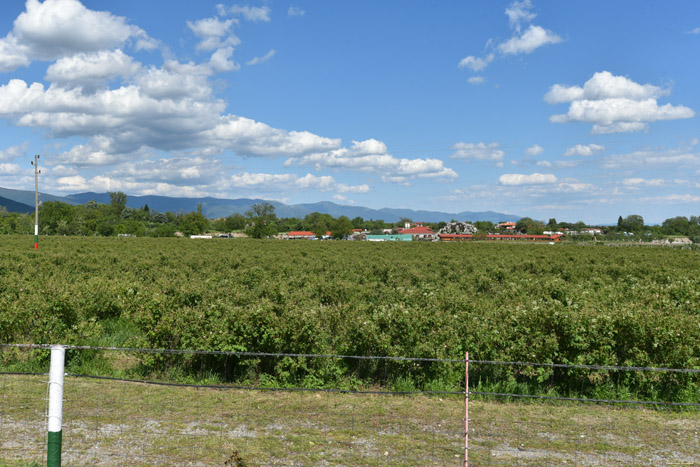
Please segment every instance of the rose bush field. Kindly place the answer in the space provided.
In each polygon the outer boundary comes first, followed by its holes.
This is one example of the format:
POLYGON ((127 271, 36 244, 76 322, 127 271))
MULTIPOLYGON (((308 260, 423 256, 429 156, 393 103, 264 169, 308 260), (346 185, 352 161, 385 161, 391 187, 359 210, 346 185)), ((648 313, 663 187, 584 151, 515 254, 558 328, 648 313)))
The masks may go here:
MULTIPOLYGON (((700 252, 668 248, 504 243, 389 243, 231 239, 195 240, 190 239, 43 237, 37 252, 25 236, 2 236, 0 247, 0 342, 320 354, 397 356, 460 359, 469 350, 471 359, 604 365, 700 368, 700 252)), ((135 361, 84 352, 68 362, 69 370, 124 376, 142 375, 192 381, 233 381, 284 386, 301 384, 328 387, 387 386, 406 389, 455 389, 463 385, 463 365, 456 363, 371 362, 346 359, 272 358, 241 359, 211 355, 141 356, 135 361)), ((475 388, 568 395, 635 397, 697 402, 700 394, 697 375, 524 367, 474 364, 469 377, 475 388)), ((9 370, 28 365, 17 352, 3 351, 1 365, 9 370)))

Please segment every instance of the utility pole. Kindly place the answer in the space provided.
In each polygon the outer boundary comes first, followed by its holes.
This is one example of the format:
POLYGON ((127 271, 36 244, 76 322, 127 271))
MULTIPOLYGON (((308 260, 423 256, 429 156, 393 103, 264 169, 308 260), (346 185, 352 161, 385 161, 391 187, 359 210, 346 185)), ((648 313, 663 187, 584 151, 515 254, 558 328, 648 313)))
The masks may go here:
POLYGON ((35 230, 35 236, 34 249, 37 250, 38 248, 38 213, 39 209, 38 192, 38 175, 42 172, 38 168, 38 160, 40 157, 39 155, 35 155, 32 164, 35 170, 35 230))

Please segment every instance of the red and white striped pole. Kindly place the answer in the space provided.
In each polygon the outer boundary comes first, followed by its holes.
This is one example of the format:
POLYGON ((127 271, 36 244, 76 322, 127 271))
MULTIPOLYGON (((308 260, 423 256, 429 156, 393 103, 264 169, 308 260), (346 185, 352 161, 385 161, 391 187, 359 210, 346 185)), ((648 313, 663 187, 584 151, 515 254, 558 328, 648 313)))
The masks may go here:
POLYGON ((468 352, 465 352, 465 409, 464 424, 465 428, 464 435, 464 467, 468 467, 468 450, 469 428, 469 374, 468 370, 469 360, 468 352))
POLYGON ((33 163, 35 170, 35 227, 34 232, 35 236, 34 249, 37 250, 38 248, 38 212, 39 208, 38 193, 38 175, 42 172, 38 168, 38 163, 39 155, 35 155, 33 163))

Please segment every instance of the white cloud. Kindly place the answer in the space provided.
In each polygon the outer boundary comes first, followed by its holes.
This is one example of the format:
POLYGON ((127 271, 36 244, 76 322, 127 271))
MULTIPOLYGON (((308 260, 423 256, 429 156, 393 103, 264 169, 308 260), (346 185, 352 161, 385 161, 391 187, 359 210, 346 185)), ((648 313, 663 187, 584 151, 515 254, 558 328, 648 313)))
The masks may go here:
POLYGON ((641 167, 661 167, 665 166, 679 168, 695 167, 700 166, 700 153, 694 151, 693 144, 689 147, 683 147, 672 149, 663 148, 659 149, 647 149, 624 154, 617 154, 606 157, 603 161, 602 167, 608 169, 629 169, 641 167))
POLYGON ((554 44, 562 42, 562 38, 551 31, 535 25, 530 25, 526 31, 519 37, 514 37, 498 46, 499 51, 506 55, 529 54, 540 47, 549 44, 554 44))
POLYGON ((49 167, 45 166, 41 169, 43 173, 47 174, 53 177, 63 177, 67 176, 78 175, 79 173, 77 169, 73 167, 70 167, 62 165, 57 165, 49 167))
POLYGON ((351 186, 339 183, 331 176, 316 176, 312 174, 307 174, 302 177, 300 177, 295 174, 275 174, 242 172, 234 175, 230 178, 233 187, 240 189, 255 190, 266 192, 275 192, 288 190, 292 188, 305 189, 311 189, 326 192, 335 191, 341 193, 365 193, 372 190, 368 185, 351 186))
POLYGON ((528 148, 527 148, 525 152, 527 156, 536 156, 543 153, 544 152, 544 148, 536 144, 535 144, 528 148))
POLYGON ((530 0, 524 0, 522 1, 515 1, 506 8, 505 13, 507 16, 511 27, 519 31, 522 22, 531 22, 537 15, 529 11, 533 8, 530 0))
POLYGON ((27 169, 22 169, 19 165, 10 163, 0 163, 0 176, 13 175, 20 174, 27 169))
MULTIPOLYGON (((486 49, 496 50, 502 55, 530 54, 538 48, 548 44, 554 44, 562 42, 562 38, 553 32, 537 25, 530 25, 525 32, 521 34, 522 23, 529 23, 537 16, 530 11, 533 7, 531 0, 515 0, 504 10, 510 26, 514 31, 514 37, 495 46, 493 39, 489 39, 486 44, 486 49)), ((471 55, 464 58, 458 64, 458 68, 467 68, 476 72, 484 70, 496 57, 493 52, 482 58, 471 55)), ((476 79, 470 84, 480 84, 484 81, 476 79)))
POLYGON ((468 68, 474 71, 480 71, 486 68, 490 62, 492 62, 494 58, 494 54, 489 54, 484 58, 480 58, 472 56, 468 56, 464 58, 459 62, 458 67, 461 68, 468 68))
POLYGON ((669 95, 671 91, 649 84, 641 85, 623 76, 616 76, 607 71, 596 72, 584 85, 583 88, 576 86, 567 87, 562 85, 555 84, 545 96, 545 101, 551 104, 569 102, 577 100, 601 100, 611 98, 624 98, 634 100, 644 100, 669 95))
POLYGON ((690 34, 696 34, 694 35, 700 34, 700 27, 697 27, 693 29, 688 31, 687 33, 690 34))
POLYGON ((484 83, 485 82, 485 78, 481 76, 475 76, 468 79, 468 82, 473 85, 479 85, 484 83))
POLYGON ((300 8, 294 6, 290 6, 288 10, 288 15, 291 16, 303 16, 307 13, 306 12, 300 8))
POLYGON ((261 57, 256 57, 248 61, 246 64, 250 66, 266 62, 276 54, 276 50, 272 48, 268 53, 261 57))
POLYGON ((90 191, 100 192, 109 191, 125 191, 135 195, 157 195, 179 197, 197 197, 210 196, 221 197, 226 195, 222 192, 212 191, 210 186, 183 186, 173 185, 166 183, 154 183, 150 181, 144 182, 123 180, 102 175, 97 176, 87 179, 78 175, 58 178, 53 186, 55 190, 70 193, 90 191))
POLYGON ((16 36, 11 33, 3 39, 0 39, 0 72, 10 71, 22 66, 28 66, 31 62, 29 55, 30 51, 28 46, 19 43, 16 36))
POLYGON ((221 177, 222 167, 220 161, 202 157, 191 157, 187 158, 166 158, 145 160, 134 163, 122 164, 109 174, 110 176, 130 181, 145 182, 149 181, 166 183, 172 185, 203 185, 215 183, 221 177))
POLYGON ((643 186, 650 187, 658 187, 663 186, 667 183, 662 179, 655 179, 633 178, 624 178, 621 183, 626 186, 633 187, 639 187, 643 186))
POLYGON ((450 157, 454 159, 477 160, 499 162, 503 161, 505 154, 505 152, 500 149, 500 145, 497 143, 486 144, 482 142, 476 143, 471 143, 459 142, 451 147, 457 151, 450 156, 450 157))
POLYGON ((650 122, 694 117, 695 112, 687 107, 668 104, 661 105, 657 104, 657 98, 669 94, 669 91, 649 84, 641 85, 621 76, 615 76, 606 71, 596 73, 584 84, 583 88, 575 86, 569 87, 557 84, 551 87, 544 100, 552 104, 571 102, 568 113, 550 116, 550 121, 557 123, 576 122, 593 123, 592 132, 598 134, 639 131, 646 130, 650 122))
POLYGON ((225 47, 216 50, 211 56, 209 61, 209 65, 215 72, 235 71, 239 69, 240 65, 235 62, 232 58, 234 50, 232 47, 225 47))
POLYGON ((46 89, 39 83, 28 84, 21 80, 12 80, 0 88, 0 117, 15 119, 18 125, 47 129, 55 137, 81 136, 91 138, 88 143, 77 146, 62 157, 62 163, 78 163, 82 159, 91 163, 110 164, 118 162, 140 148, 145 147, 171 151, 192 148, 208 148, 214 153, 229 149, 243 156, 295 156, 340 148, 340 140, 321 137, 305 131, 289 131, 272 128, 262 123, 233 115, 221 115, 226 103, 213 97, 205 75, 211 72, 211 66, 184 64, 169 60, 162 69, 149 68, 134 78, 133 83, 116 89, 102 89, 90 94, 83 93, 80 89, 67 89, 53 86, 46 89))
POLYGON ((590 144, 584 145, 579 144, 567 149, 564 154, 564 156, 583 156, 588 157, 599 153, 605 150, 605 146, 596 144, 590 144))
POLYGON ((700 196, 693 195, 689 194, 671 194, 669 195, 652 197, 648 197, 640 198, 640 201, 645 202, 658 202, 671 204, 684 203, 695 203, 700 202, 700 196))
POLYGON ((552 162, 544 160, 538 161, 536 163, 537 166, 547 168, 562 169, 578 167, 581 163, 581 161, 556 161, 552 162))
POLYGON ((205 138, 209 144, 219 147, 233 150, 240 155, 273 157, 280 156, 297 156, 336 149, 340 146, 340 140, 322 137, 306 131, 289 131, 273 128, 263 123, 248 118, 230 115, 220 117, 219 122, 213 129, 204 133, 205 138))
POLYGON ((245 6, 234 5, 228 9, 228 14, 238 15, 242 15, 246 20, 254 22, 262 21, 265 22, 270 22, 270 8, 266 6, 260 7, 252 7, 247 5, 245 6))
POLYGON ((0 71, 9 71, 20 66, 26 66, 33 60, 51 60, 83 52, 92 52, 119 47, 130 41, 138 49, 152 49, 157 44, 141 29, 127 23, 125 18, 112 15, 111 13, 91 10, 82 5, 78 0, 46 0, 42 2, 35 0, 26 0, 26 11, 20 14, 15 21, 13 30, 4 38, 0 40, 0 71))
POLYGON ((234 186, 240 188, 257 188, 261 187, 268 188, 275 188, 282 189, 282 185, 289 186, 299 178, 293 174, 275 174, 255 173, 241 172, 230 177, 234 186))
POLYGON ((230 19, 223 21, 218 18, 215 17, 211 18, 207 18, 192 22, 187 20, 187 27, 201 40, 197 47, 198 50, 213 50, 218 48, 235 46, 240 44, 240 39, 231 32, 231 26, 238 23, 236 19, 230 19))
POLYGON ((110 51, 103 51, 88 53, 81 53, 59 59, 48 68, 45 80, 65 86, 94 86, 116 77, 128 78, 136 74, 141 68, 140 63, 136 62, 129 56, 123 53, 120 49, 110 51))
POLYGON ((504 174, 499 177, 499 183, 502 185, 514 186, 521 185, 546 184, 552 184, 557 182, 557 177, 552 174, 546 174, 534 173, 532 174, 504 174))
POLYGON ((436 159, 399 159, 389 154, 386 146, 383 142, 373 139, 362 141, 353 141, 353 146, 349 148, 341 148, 331 151, 312 154, 297 159, 293 158, 287 161, 284 165, 289 166, 297 164, 311 166, 319 170, 323 168, 340 169, 346 169, 363 172, 374 173, 378 172, 383 174, 383 180, 393 182, 404 183, 411 179, 420 178, 456 178, 457 174, 451 169, 445 167, 443 161, 436 159))
POLYGON ((0 161, 8 161, 26 155, 29 148, 29 142, 25 142, 20 145, 12 146, 0 151, 0 161))
POLYGON ((351 186, 353 185, 338 184, 336 188, 338 192, 343 193, 366 193, 371 191, 371 187, 366 184, 351 186))

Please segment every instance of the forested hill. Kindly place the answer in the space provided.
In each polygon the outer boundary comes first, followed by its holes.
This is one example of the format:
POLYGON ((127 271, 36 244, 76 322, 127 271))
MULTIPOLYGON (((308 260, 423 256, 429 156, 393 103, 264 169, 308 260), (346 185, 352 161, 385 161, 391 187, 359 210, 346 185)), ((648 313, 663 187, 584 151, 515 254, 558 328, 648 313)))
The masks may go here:
MULTIPOLYGON (((447 222, 453 219, 463 221, 488 221, 496 223, 503 221, 517 221, 522 216, 517 216, 489 211, 485 212, 474 212, 466 211, 459 213, 451 213, 405 209, 382 208, 378 210, 360 206, 353 206, 341 205, 330 202, 290 205, 270 200, 278 217, 285 218, 302 218, 314 212, 329 214, 334 217, 346 216, 350 218, 361 217, 365 219, 379 219, 389 222, 396 222, 405 218, 425 222, 447 222)), ((222 199, 209 197, 201 198, 178 198, 152 195, 144 196, 136 196, 128 195, 127 206, 134 209, 148 205, 150 209, 161 212, 185 213, 196 211, 198 205, 202 205, 202 213, 209 218, 215 218, 226 217, 232 214, 243 214, 251 209, 252 205, 265 202, 265 200, 244 198, 234 199, 222 199)), ((88 192, 65 196, 73 203, 84 204, 91 200, 105 204, 110 204, 110 198, 108 193, 98 193, 88 192)))
POLYGON ((34 212, 34 207, 27 204, 17 202, 13 200, 5 198, 0 195, 0 207, 4 207, 7 211, 12 212, 25 213, 34 212))

